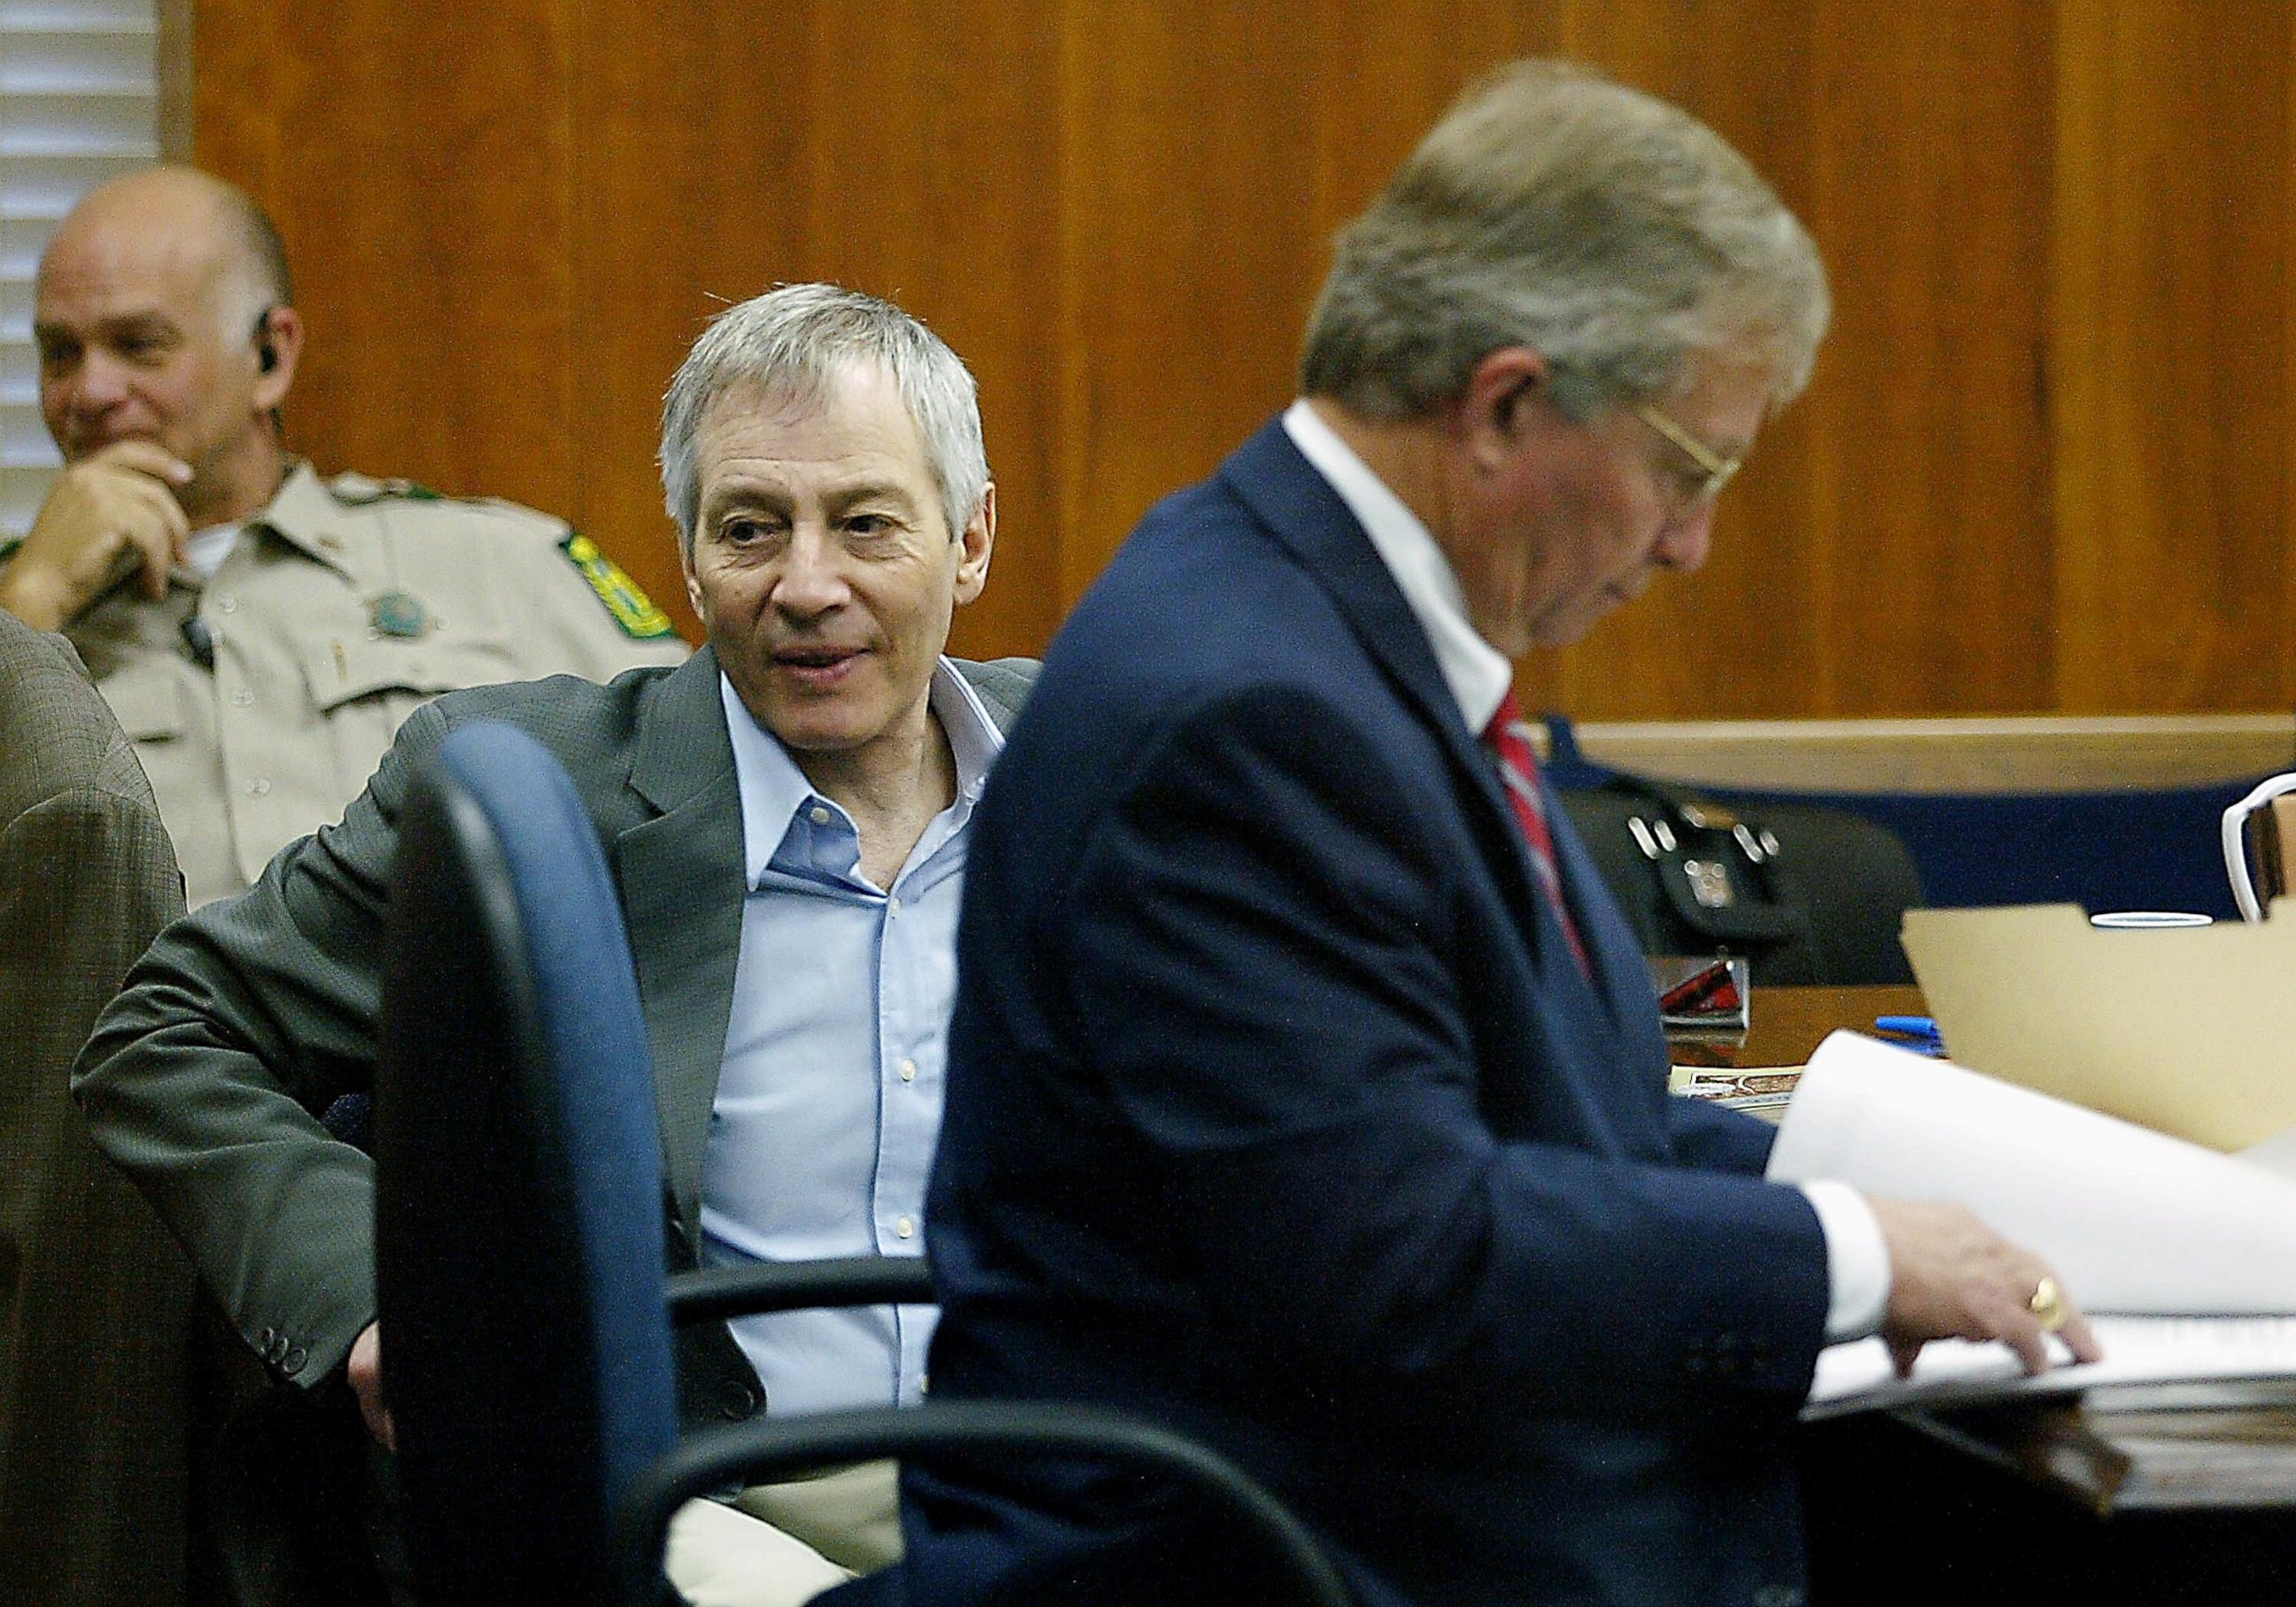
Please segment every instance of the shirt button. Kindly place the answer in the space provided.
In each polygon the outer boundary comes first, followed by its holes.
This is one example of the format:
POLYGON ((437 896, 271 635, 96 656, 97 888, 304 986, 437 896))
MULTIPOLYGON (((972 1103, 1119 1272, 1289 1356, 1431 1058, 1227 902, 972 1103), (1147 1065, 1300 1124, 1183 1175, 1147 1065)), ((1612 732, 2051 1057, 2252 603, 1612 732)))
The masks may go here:
POLYGON ((902 912, 902 902, 897 896, 889 899, 888 904, 888 918, 896 917, 902 912))
POLYGON ((217 605, 221 611, 226 614, 235 613, 238 604, 235 595, 224 595, 217 600, 217 605))
POLYGON ((817 825, 826 825, 832 818, 831 812, 825 806, 815 805, 809 811, 808 816, 811 822, 817 825))
POLYGON ((266 778, 256 778, 249 781, 245 786, 245 791, 250 795, 258 797, 267 795, 273 784, 266 778))
POLYGON ((900 1078, 904 1083, 913 1082, 917 1075, 917 1066, 913 1059, 905 1058, 901 1062, 898 1068, 900 1078))
POLYGON ((244 708, 251 706, 255 701, 251 691, 245 688, 241 688, 233 692, 229 700, 233 707, 244 708))
POLYGON ((895 1228, 897 1237, 905 1241, 911 1239, 914 1233, 914 1223, 913 1218, 905 1215, 897 1219, 895 1228))

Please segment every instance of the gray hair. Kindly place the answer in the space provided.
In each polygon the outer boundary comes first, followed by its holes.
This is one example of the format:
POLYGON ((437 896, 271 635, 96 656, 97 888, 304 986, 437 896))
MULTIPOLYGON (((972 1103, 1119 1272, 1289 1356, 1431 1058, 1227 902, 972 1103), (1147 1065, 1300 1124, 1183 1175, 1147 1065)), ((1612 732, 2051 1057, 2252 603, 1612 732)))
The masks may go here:
POLYGON ((779 287, 730 308, 711 322, 673 378, 665 398, 660 460, 668 512, 678 529, 682 549, 691 558, 701 509, 696 435, 710 403, 730 390, 754 388, 768 398, 803 403, 817 398, 825 384, 849 364, 874 362, 890 375, 922 436, 929 465, 940 491, 952 539, 961 534, 982 503, 989 480, 973 377, 954 351, 918 319, 886 300, 831 284, 800 283, 779 287))
POLYGON ((1466 91, 1368 209, 1340 234, 1332 269, 1311 320, 1300 371, 1303 394, 1328 398, 1362 416, 1390 422, 1419 417, 1464 392, 1480 362, 1492 351, 1518 344, 1539 351, 1555 371, 1555 404, 1575 419, 1665 393, 1694 354, 1742 350, 1769 367, 1781 402, 1804 387, 1831 312, 1824 270, 1808 233, 1742 156, 1687 112, 1570 63, 1521 61, 1499 69, 1466 91))
POLYGON ((242 189, 218 182, 217 203, 230 240, 233 259, 229 278, 230 292, 239 304, 228 309, 229 333, 237 337, 274 307, 293 305, 292 278, 282 237, 267 211, 242 189))

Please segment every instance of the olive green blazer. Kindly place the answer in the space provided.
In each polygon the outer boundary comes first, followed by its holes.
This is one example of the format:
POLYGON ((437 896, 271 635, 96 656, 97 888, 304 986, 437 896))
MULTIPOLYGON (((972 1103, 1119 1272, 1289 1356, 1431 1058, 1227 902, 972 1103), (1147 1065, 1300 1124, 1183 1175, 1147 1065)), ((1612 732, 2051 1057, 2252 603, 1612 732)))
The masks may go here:
POLYGON ((151 791, 124 734, 62 638, 37 634, 0 611, 0 1603, 122 1607, 178 1603, 184 1595, 184 1360, 192 1271, 149 1207, 92 1144, 68 1094, 68 1070, 97 1015, 156 931, 184 907, 181 880, 151 791))

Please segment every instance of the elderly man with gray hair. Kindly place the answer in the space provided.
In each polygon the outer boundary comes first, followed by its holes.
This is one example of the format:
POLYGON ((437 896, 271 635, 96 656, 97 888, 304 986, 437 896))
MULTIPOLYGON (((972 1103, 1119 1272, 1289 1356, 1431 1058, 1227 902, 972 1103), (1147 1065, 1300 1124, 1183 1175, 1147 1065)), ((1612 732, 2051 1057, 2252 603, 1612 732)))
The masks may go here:
MULTIPOLYGON (((922 1250, 922 1184, 938 1127, 955 924, 972 809, 1035 666, 960 664, 942 655, 952 613, 984 586, 996 522, 972 376, 937 336, 890 303, 825 285, 792 285, 737 306, 706 331, 669 389, 661 452, 666 495, 709 646, 680 668, 633 669, 603 687, 568 677, 454 693, 415 712, 343 822, 283 852, 247 895, 200 911, 164 933, 98 1026, 74 1083, 99 1144, 141 1183, 243 1337, 289 1388, 346 1381, 376 1439, 391 1438, 374 1304, 372 1166, 321 1130, 316 1113, 373 1080, 383 898, 408 775, 456 726, 503 719, 535 734, 572 775, 615 867, 665 1110, 688 1113, 693 1130, 662 1135, 672 1259, 682 1265, 922 1250)), ((750 1318, 680 1340, 685 1409, 707 1419, 917 1400, 931 1312, 890 1308, 750 1318)), ((791 1602, 898 1552, 890 1471, 873 1468, 743 1494, 740 1508, 692 1508, 672 1537, 671 1577, 696 1601, 791 1602)))
MULTIPOLYGON (((1790 1607, 1805 1595, 1788 1434, 1824 1342, 1881 1332, 1906 1360, 1931 1337, 1999 1338, 2039 1369, 2047 1325, 2090 1356, 2087 1329, 2040 1263, 1959 1209, 1765 1181, 1772 1128, 1668 1093, 1668 1056, 1643 956, 1536 767, 1513 704, 1513 659, 1572 642, 1661 573, 1694 570, 1707 554, 1714 501, 1770 414, 1803 385, 1828 313, 1824 274, 1808 234, 1741 157, 1681 111, 1576 69, 1522 62, 1472 89, 1348 231, 1308 336, 1301 399, 1199 485, 1155 508, 1064 627, 974 826, 943 1135, 927 1205, 943 1314, 931 1356, 935 1398, 1078 1396, 1192 1431, 1262 1477, 1324 1539, 1365 1607, 1545 1603, 1790 1607)), ((911 1600, 919 1603, 1247 1602, 1279 1599, 1229 1529, 1099 1464, 906 1471, 911 1600)))

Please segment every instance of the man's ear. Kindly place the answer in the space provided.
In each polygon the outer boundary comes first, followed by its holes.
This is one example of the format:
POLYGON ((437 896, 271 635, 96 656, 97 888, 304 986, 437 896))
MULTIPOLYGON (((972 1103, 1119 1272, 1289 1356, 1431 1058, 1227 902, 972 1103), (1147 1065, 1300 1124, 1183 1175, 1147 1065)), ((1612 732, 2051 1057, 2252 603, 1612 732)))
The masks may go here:
POLYGON ((993 482, 986 487, 980 504, 957 538, 962 548, 955 581, 954 600, 961 607, 977 599, 985 586, 992 553, 996 522, 996 493, 993 482))
POLYGON ((687 597, 696 617, 708 625, 709 616, 704 607, 702 591, 697 579, 692 540, 681 539, 679 545, 681 570, 687 597))
POLYGON ((258 409, 267 413, 281 406, 292 384, 304 340, 304 327, 299 313, 290 305, 274 305, 266 309, 253 334, 258 371, 254 399, 258 409))
POLYGON ((1529 411, 1545 404, 1553 378, 1552 367, 1541 353, 1525 345, 1496 348, 1478 362, 1457 404, 1457 426, 1479 462, 1493 461, 1511 454, 1529 420, 1529 411))

